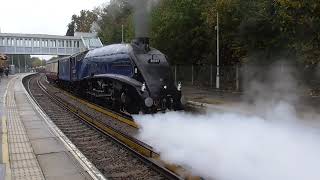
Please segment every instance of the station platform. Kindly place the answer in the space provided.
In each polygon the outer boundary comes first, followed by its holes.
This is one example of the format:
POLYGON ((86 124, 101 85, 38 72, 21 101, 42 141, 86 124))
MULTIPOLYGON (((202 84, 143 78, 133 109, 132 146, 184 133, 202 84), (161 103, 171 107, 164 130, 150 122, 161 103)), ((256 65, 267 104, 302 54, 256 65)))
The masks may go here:
POLYGON ((223 104, 231 104, 236 103, 241 101, 241 98, 242 94, 238 92, 224 91, 218 91, 213 89, 196 87, 197 86, 184 86, 182 92, 185 97, 186 97, 189 102, 204 104, 220 105, 223 104))
POLYGON ((22 84, 22 78, 27 74, 20 74, 1 79, 0 86, 0 112, 1 124, 0 173, 0 180, 25 180, 30 179, 34 180, 38 179, 53 180, 80 180, 103 179, 100 173, 63 134, 41 110, 29 95, 22 84))
MULTIPOLYGON (((259 97, 254 97, 248 98, 245 94, 241 92, 231 91, 222 91, 214 89, 197 87, 195 86, 185 86, 182 90, 183 95, 185 96, 188 103, 193 106, 200 107, 204 107, 205 109, 209 108, 210 109, 226 111, 243 113, 248 114, 252 114, 257 106, 253 98, 257 98, 259 101, 259 97)), ((297 97, 299 97, 299 103, 292 104, 297 112, 301 115, 311 114, 315 113, 320 114, 320 109, 314 107, 320 106, 320 96, 315 96, 308 94, 297 94, 297 97)), ((269 98, 272 99, 272 97, 269 98)))
MULTIPOLYGON (((218 90, 210 88, 199 87, 195 86, 184 86, 182 92, 187 99, 189 101, 204 104, 218 105, 225 104, 231 105, 234 104, 242 103, 249 100, 243 92, 233 91, 228 91, 218 90)), ((320 95, 311 94, 305 93, 307 94, 296 94, 301 100, 304 104, 309 104, 318 106, 320 103, 320 95)))

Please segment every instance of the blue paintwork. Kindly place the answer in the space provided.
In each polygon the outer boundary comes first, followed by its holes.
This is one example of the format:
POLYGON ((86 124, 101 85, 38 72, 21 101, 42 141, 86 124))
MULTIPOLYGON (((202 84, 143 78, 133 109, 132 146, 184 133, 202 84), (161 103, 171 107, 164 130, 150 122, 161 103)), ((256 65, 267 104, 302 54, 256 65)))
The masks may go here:
POLYGON ((72 69, 72 81, 79 81, 80 79, 79 74, 81 67, 83 63, 83 59, 78 59, 80 60, 76 60, 75 66, 73 63, 71 67, 72 69))
POLYGON ((65 81, 71 81, 69 82, 79 81, 83 80, 83 79, 92 75, 107 74, 114 74, 123 75, 128 77, 132 77, 134 73, 134 66, 129 54, 123 53, 118 54, 108 54, 100 56, 87 56, 83 59, 71 60, 70 57, 59 60, 59 79, 65 81))
POLYGON ((127 54, 117 54, 113 55, 109 55, 96 57, 87 57, 83 60, 81 68, 79 74, 79 79, 82 79, 92 75, 107 74, 117 74, 126 76, 131 77, 133 76, 133 65, 130 56, 127 54))
POLYGON ((70 62, 69 58, 65 58, 61 60, 59 60, 59 79, 65 81, 71 81, 70 72, 70 62))

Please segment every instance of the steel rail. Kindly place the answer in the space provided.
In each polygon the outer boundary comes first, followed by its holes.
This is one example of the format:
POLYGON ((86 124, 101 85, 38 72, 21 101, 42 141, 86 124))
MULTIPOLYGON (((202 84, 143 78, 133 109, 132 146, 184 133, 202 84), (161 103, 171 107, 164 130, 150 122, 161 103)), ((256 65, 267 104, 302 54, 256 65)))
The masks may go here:
MULTIPOLYGON (((80 97, 75 96, 69 92, 65 90, 58 87, 55 87, 65 95, 74 100, 80 103, 85 105, 89 108, 98 112, 106 116, 111 117, 112 120, 116 120, 133 127, 134 128, 139 129, 139 125, 135 123, 132 117, 124 113, 120 113, 88 101, 87 100, 80 97)), ((167 169, 180 177, 184 177, 185 179, 192 180, 196 180, 203 179, 203 178, 196 176, 191 176, 193 175, 180 166, 172 164, 168 164, 168 163, 161 160, 160 155, 152 150, 152 147, 138 140, 139 144, 143 146, 143 148, 139 148, 142 146, 136 146, 136 145, 126 141, 124 142, 128 145, 145 156, 153 159, 153 161, 159 162, 167 169), (147 150, 144 148, 148 148, 147 150)), ((127 137, 131 138, 131 137, 127 135, 127 137)), ((121 141, 124 138, 120 138, 121 141)), ((124 134, 122 133, 118 131, 119 133, 124 134)))

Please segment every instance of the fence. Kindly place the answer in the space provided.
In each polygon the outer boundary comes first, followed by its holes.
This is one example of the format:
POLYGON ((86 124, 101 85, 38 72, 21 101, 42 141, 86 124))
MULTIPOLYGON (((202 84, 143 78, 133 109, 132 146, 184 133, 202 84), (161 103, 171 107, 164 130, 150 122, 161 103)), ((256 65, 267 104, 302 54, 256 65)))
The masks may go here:
MULTIPOLYGON (((267 75, 270 76, 271 68, 273 72, 283 72, 278 74, 278 76, 283 76, 283 74, 288 74, 294 78, 294 80, 309 87, 310 89, 320 91, 320 68, 310 68, 300 65, 295 65, 281 64, 278 66, 254 65, 248 66, 242 66, 238 65, 230 66, 221 66, 219 69, 220 85, 219 89, 224 90, 236 91, 240 91, 245 87, 246 83, 253 79, 258 79, 259 77, 267 75), (290 69, 290 72, 287 70, 285 69, 290 69)), ((209 88, 216 88, 217 66, 210 64, 203 64, 199 65, 173 65, 172 70, 174 77, 175 82, 181 82, 188 86, 193 86, 209 88)))
MULTIPOLYGON (((175 82, 181 82, 186 85, 203 87, 216 88, 217 76, 217 67, 213 65, 209 64, 203 64, 201 65, 176 65, 172 66, 174 75, 175 82)), ((229 90, 240 90, 240 70, 239 66, 227 66, 225 67, 221 67, 219 68, 219 72, 220 84, 219 82, 220 89, 229 90)))

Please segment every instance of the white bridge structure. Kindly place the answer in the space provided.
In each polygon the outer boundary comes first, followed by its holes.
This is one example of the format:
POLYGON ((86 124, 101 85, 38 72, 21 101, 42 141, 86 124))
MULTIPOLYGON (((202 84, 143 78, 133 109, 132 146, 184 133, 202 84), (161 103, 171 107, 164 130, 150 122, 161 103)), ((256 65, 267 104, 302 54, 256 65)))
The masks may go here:
POLYGON ((70 55, 90 49, 98 48, 103 46, 100 39, 96 33, 89 33, 75 32, 74 36, 61 36, 55 35, 33 34, 29 34, 7 33, 0 33, 0 54, 13 55, 59 55, 64 56, 70 55))

